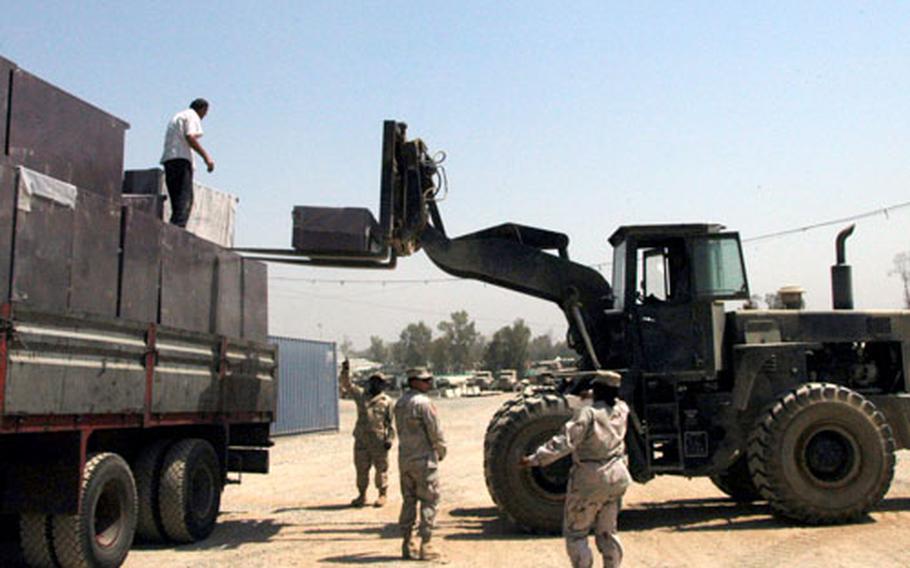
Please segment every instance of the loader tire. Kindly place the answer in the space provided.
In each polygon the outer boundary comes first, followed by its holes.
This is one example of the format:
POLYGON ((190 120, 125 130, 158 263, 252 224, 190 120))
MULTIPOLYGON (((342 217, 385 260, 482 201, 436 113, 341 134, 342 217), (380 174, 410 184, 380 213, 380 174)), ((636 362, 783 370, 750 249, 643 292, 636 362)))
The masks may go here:
POLYGON ((726 471, 709 477, 715 486, 738 503, 751 503, 757 501, 762 500, 762 496, 752 480, 751 473, 749 470, 747 457, 743 455, 736 460, 726 471))
POLYGON ((211 444, 203 439, 184 439, 174 444, 166 453, 161 472, 159 495, 159 510, 164 532, 170 540, 180 543, 190 543, 207 538, 213 531, 219 511, 222 487, 222 476, 218 458, 211 444))
POLYGON ((113 568, 121 566, 129 552, 133 541, 137 519, 137 499, 134 479, 127 463, 119 455, 112 453, 98 453, 89 456, 83 471, 80 508, 76 513, 71 515, 53 515, 53 548, 56 560, 62 568, 113 568))
POLYGON ((507 401, 509 406, 490 428, 485 438, 484 472, 489 493, 498 507, 512 521, 527 531, 553 534, 561 532, 565 495, 572 458, 566 457, 547 467, 522 469, 518 465, 521 457, 529 454, 559 431, 573 413, 565 397, 551 392, 507 401))
POLYGON ((749 467, 754 481, 762 496, 768 500, 774 512, 784 517, 809 524, 833 524, 857 520, 879 503, 887 491, 893 478, 895 463, 895 442, 892 431, 884 416, 873 403, 851 389, 830 383, 807 383, 789 393, 771 406, 759 419, 749 441, 749 467))
POLYGON ((23 513, 20 517, 19 525, 20 547, 23 558, 27 565, 36 568, 56 568, 58 565, 54 557, 51 528, 51 516, 40 513, 23 513))
POLYGON ((160 517, 159 506, 160 478, 165 455, 168 448, 171 444, 171 440, 157 440, 144 447, 140 452, 133 466, 133 472, 136 483, 138 502, 138 519, 136 533, 139 540, 148 543, 160 543, 166 539, 160 517))

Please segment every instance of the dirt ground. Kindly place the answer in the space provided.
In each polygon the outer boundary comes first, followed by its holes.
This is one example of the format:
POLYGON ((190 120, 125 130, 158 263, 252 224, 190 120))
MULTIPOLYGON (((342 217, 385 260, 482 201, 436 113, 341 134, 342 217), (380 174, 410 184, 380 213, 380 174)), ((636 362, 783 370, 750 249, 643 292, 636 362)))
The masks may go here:
MULTIPOLYGON (((205 542, 173 548, 135 547, 125 563, 128 568, 200 566, 415 566, 399 560, 397 469, 392 459, 390 502, 385 508, 352 509, 346 505, 355 494, 351 431, 356 413, 352 402, 341 401, 341 432, 279 438, 272 454, 272 473, 267 476, 246 475, 241 485, 230 485, 223 496, 223 513, 214 534, 205 542)), ((728 501, 707 479, 659 478, 645 485, 635 485, 628 493, 620 520, 621 537, 626 550, 626 566, 657 567, 694 566, 780 567, 907 566, 910 552, 910 462, 901 451, 894 482, 883 504, 862 523, 847 526, 812 528, 789 525, 772 517, 765 505, 741 506, 728 501)), ((451 450, 441 467, 442 501, 437 530, 438 542, 449 566, 569 566, 561 538, 525 535, 499 517, 486 490, 482 470, 482 438, 488 420, 505 396, 438 400, 438 405, 451 450)))

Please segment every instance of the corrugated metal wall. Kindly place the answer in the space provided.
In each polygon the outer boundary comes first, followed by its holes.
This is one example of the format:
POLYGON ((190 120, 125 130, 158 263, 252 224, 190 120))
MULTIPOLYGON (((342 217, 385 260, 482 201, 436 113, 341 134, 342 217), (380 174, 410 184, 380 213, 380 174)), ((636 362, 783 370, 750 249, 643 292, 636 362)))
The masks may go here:
POLYGON ((279 385, 277 405, 277 420, 272 426, 272 433, 276 435, 329 430, 337 430, 339 426, 335 344, 331 342, 314 341, 292 338, 270 336, 269 341, 278 346, 279 360, 279 385))

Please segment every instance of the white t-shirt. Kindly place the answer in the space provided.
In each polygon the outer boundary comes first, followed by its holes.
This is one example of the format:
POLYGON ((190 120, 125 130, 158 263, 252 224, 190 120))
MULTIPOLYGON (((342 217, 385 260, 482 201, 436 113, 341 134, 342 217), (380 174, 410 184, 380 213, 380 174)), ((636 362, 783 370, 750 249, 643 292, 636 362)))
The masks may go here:
POLYGON ((179 112, 169 121, 166 132, 163 152, 160 163, 175 159, 187 159, 195 167, 192 150, 186 139, 186 135, 203 136, 203 131, 200 118, 194 109, 190 108, 179 112))

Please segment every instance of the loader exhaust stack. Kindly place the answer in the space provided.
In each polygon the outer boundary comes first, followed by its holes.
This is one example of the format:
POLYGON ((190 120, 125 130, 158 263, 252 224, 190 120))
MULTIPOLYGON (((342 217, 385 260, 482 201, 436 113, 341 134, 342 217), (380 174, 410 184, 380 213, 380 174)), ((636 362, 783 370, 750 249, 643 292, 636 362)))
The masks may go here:
POLYGON ((852 269, 850 265, 846 264, 846 257, 845 253, 846 239, 851 236, 855 228, 855 224, 852 224, 840 232, 836 239, 836 264, 831 267, 832 296, 833 306, 834 309, 854 309, 852 283, 852 269))

